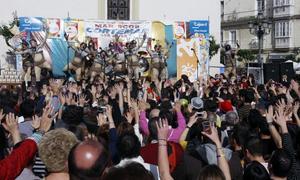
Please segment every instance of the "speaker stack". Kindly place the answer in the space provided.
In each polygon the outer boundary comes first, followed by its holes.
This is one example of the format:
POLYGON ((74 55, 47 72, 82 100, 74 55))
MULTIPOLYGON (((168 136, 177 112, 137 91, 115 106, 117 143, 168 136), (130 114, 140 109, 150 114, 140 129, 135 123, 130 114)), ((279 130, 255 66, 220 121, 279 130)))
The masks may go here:
MULTIPOLYGON (((295 74, 295 72, 293 67, 293 63, 264 63, 263 66, 264 83, 265 83, 272 79, 273 80, 280 83, 283 75, 287 75, 289 81, 295 74)), ((260 67, 258 63, 251 63, 251 66, 249 63, 248 69, 248 73, 254 75, 255 79, 259 80, 260 79, 259 72, 259 67, 260 67)), ((258 81, 256 82, 261 82, 259 81, 258 81)))

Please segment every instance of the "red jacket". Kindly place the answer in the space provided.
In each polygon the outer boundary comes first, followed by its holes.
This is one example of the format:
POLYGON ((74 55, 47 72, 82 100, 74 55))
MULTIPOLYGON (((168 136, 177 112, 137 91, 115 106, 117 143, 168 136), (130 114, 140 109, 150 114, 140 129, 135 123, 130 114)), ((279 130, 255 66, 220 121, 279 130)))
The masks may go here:
POLYGON ((35 141, 30 139, 25 140, 19 144, 19 146, 14 149, 11 154, 4 159, 0 161, 0 179, 3 180, 13 180, 20 175, 20 174, 23 170, 30 162, 34 157, 37 151, 37 145, 35 141))
MULTIPOLYGON (((179 144, 172 142, 168 142, 168 157, 170 169, 170 172, 173 172, 175 169, 177 165, 181 163, 183 154, 183 150, 181 146, 179 144)), ((151 143, 153 144, 149 144, 141 148, 140 154, 146 163, 152 164, 154 165, 158 165, 158 144, 156 143, 151 143)))

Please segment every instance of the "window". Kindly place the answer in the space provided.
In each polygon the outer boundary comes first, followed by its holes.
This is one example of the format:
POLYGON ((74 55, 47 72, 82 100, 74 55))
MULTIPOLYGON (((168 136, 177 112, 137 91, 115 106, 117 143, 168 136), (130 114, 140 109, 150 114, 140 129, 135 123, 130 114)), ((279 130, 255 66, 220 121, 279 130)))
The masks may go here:
POLYGON ((128 0, 107 0, 108 12, 108 16, 107 14, 108 19, 113 20, 129 20, 130 18, 130 1, 128 0))
POLYGON ((260 11, 264 11, 265 9, 265 0, 258 0, 258 9, 259 13, 260 11))
POLYGON ((230 31, 230 40, 232 44, 235 44, 237 39, 236 36, 236 31, 230 31))
POLYGON ((290 22, 288 21, 279 21, 281 22, 276 22, 275 25, 275 37, 290 37, 291 32, 289 31, 291 31, 290 28, 290 22))
POLYGON ((274 5, 277 6, 291 5, 291 1, 293 0, 274 0, 274 5))

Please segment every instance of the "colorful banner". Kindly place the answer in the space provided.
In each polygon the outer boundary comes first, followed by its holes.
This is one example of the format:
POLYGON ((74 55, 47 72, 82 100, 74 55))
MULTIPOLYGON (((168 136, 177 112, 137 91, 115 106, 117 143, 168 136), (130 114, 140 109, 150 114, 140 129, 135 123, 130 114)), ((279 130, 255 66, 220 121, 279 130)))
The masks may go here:
POLYGON ((191 39, 178 39, 177 42, 177 78, 180 78, 182 74, 183 74, 187 75, 192 83, 194 80, 201 79, 206 79, 208 74, 209 54, 209 47, 207 39, 193 38, 191 39), (199 60, 198 64, 197 60, 199 60), (198 69, 197 71, 197 67, 198 65, 198 69), (198 70, 198 74, 197 76, 197 72, 198 70))
POLYGON ((186 38, 186 22, 180 21, 181 22, 177 21, 179 22, 175 22, 173 28, 174 26, 174 35, 175 39, 186 38))
POLYGON ((187 75, 189 77, 190 81, 193 81, 197 79, 197 58, 192 48, 195 50, 199 49, 199 45, 196 40, 197 39, 178 39, 177 42, 177 78, 180 79, 183 74, 187 75))
POLYGON ((49 38, 58 38, 62 37, 63 33, 62 32, 61 20, 58 18, 50 18, 48 19, 47 20, 47 25, 49 29, 49 38))
POLYGON ((107 46, 111 40, 115 38, 117 36, 119 36, 121 41, 127 41, 125 42, 135 39, 141 39, 145 33, 149 35, 151 28, 151 22, 149 21, 86 21, 85 24, 85 35, 89 37, 96 38, 98 38, 100 42, 98 44, 101 46, 107 46))
POLYGON ((20 26, 19 28, 21 32, 24 31, 30 32, 37 31, 42 31, 43 29, 43 18, 39 17, 20 17, 19 20, 20 26))
POLYGON ((65 32, 67 36, 68 34, 68 40, 72 41, 75 40, 79 33, 79 29, 78 25, 79 27, 78 21, 73 21, 69 20, 71 21, 66 20, 64 23, 64 34, 65 32))
POLYGON ((189 22, 189 29, 191 37, 199 37, 199 35, 205 35, 206 39, 207 38, 209 37, 209 21, 205 20, 194 20, 189 22))
MULTIPOLYGON (((167 59, 169 76, 173 77, 177 75, 178 79, 183 73, 189 76, 191 81, 197 79, 197 57, 199 58, 198 71, 199 75, 204 77, 208 74, 209 50, 209 45, 208 40, 209 32, 208 21, 192 21, 189 23, 180 21, 170 25, 166 25, 158 21, 153 22, 147 21, 109 21, 101 20, 89 21, 74 19, 67 19, 51 18, 46 21, 49 28, 49 38, 46 45, 43 48, 44 57, 52 64, 53 74, 56 75, 64 75, 62 71, 67 62, 72 60, 74 56, 74 52, 70 47, 69 49, 64 37, 64 33, 69 34, 69 39, 72 43, 77 42, 87 42, 90 40, 94 41, 97 47, 106 48, 111 41, 115 40, 116 35, 120 37, 120 42, 125 43, 134 39, 140 41, 145 33, 154 40, 152 44, 160 43, 164 48, 166 39, 169 43, 173 43, 168 60, 167 59), (187 30, 194 37, 190 39, 186 39, 187 30), (191 48, 195 49, 195 54, 191 49, 191 48)), ((32 38, 38 40, 38 44, 40 44, 45 36, 43 28, 42 18, 21 17, 20 20, 20 30, 27 34, 22 37, 28 41, 32 38)), ((20 45, 20 38, 12 44, 20 45)), ((145 46, 140 50, 144 50, 145 46)), ((79 45, 76 43, 75 46, 79 45)))

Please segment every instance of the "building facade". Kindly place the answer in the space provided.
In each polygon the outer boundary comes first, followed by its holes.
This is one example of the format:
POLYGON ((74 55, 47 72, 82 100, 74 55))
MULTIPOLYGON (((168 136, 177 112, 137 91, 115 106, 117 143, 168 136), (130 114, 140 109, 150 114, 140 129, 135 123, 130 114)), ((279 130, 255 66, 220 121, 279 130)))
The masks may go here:
POLYGON ((240 49, 248 49, 257 52, 258 46, 258 38, 250 33, 248 23, 256 17, 259 9, 262 8, 264 13, 265 19, 268 19, 272 24, 271 34, 264 36, 263 42, 263 56, 265 62, 272 62, 272 60, 285 60, 292 54, 297 55, 300 48, 300 31, 298 31, 296 27, 300 27, 300 0, 242 0, 221 0, 221 38, 222 44, 230 44, 233 49, 240 47, 240 49))

